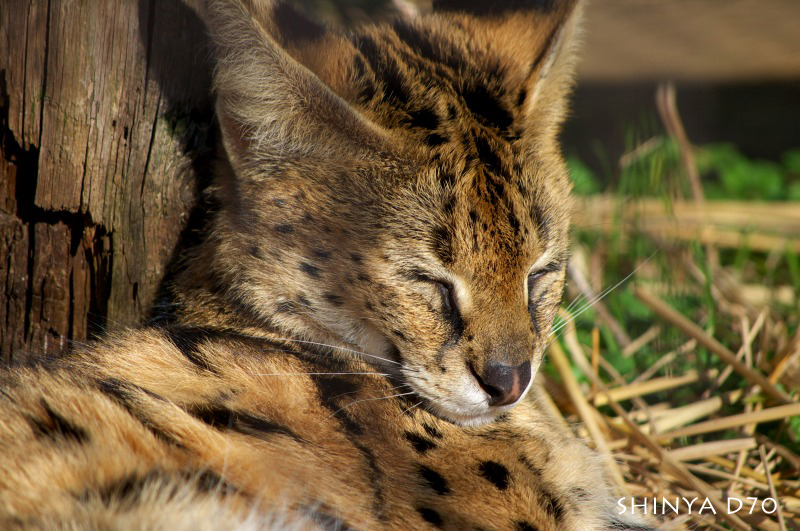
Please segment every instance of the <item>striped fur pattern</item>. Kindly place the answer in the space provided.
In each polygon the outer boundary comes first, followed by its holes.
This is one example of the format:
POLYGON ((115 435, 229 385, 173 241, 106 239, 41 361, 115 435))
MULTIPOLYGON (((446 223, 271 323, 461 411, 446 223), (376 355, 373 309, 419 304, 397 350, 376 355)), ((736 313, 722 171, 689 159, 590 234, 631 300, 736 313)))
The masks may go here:
POLYGON ((434 12, 342 36, 308 19, 284 3, 251 0, 211 0, 207 19, 215 42, 217 113, 223 139, 215 191, 221 205, 203 242, 189 257, 174 287, 176 312, 169 324, 118 333, 56 361, 0 373, 0 527, 92 529, 105 527, 291 529, 641 529, 634 523, 617 520, 613 493, 600 460, 547 412, 528 387, 538 367, 563 285, 570 203, 568 182, 556 139, 571 78, 574 35, 579 9, 572 0, 434 2, 434 12), (491 367, 519 367, 509 401, 494 400, 491 367))

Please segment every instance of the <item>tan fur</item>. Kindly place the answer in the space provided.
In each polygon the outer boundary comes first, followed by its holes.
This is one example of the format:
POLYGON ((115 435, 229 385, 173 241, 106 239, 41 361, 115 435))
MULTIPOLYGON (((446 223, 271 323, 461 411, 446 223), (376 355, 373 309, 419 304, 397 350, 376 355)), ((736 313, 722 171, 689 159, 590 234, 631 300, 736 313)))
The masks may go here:
POLYGON ((570 187, 556 141, 571 77, 577 9, 573 1, 496 2, 500 8, 484 13, 486 2, 433 2, 437 12, 343 36, 314 24, 283 4, 242 0, 213 0, 207 16, 216 46, 215 90, 224 151, 215 188, 221 206, 202 245, 190 255, 174 289, 176 311, 170 324, 119 333, 53 364, 9 371, 0 378, 0 527, 308 528, 589 529, 633 529, 617 519, 613 495, 599 458, 545 413, 531 393, 513 404, 494 406, 484 381, 492 364, 538 368, 564 282, 570 187))

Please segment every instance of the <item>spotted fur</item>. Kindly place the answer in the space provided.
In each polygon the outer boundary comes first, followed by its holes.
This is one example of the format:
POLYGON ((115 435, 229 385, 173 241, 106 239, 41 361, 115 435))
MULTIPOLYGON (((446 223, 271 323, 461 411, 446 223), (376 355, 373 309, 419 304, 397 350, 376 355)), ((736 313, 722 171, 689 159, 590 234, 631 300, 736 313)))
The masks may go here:
POLYGON ((360 529, 635 529, 635 524, 615 520, 616 508, 603 464, 527 392, 539 365, 563 284, 566 258, 570 186, 556 140, 571 79, 574 33, 580 8, 571 0, 434 2, 434 13, 341 35, 305 18, 287 4, 252 0, 211 0, 207 19, 215 42, 217 114, 223 139, 215 189, 220 205, 204 242, 192 253, 174 286, 175 316, 167 325, 122 332, 56 362, 4 372, 0 384, 0 527, 129 527, 133 526, 360 529))

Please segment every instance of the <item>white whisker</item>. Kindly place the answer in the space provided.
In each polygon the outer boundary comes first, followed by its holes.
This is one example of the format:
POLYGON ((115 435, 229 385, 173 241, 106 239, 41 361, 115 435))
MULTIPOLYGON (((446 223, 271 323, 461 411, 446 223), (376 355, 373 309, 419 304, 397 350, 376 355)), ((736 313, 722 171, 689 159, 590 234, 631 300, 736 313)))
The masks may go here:
POLYGON ((568 323, 572 321, 580 315, 594 306, 595 303, 604 298, 623 283, 635 273, 634 271, 616 284, 607 288, 587 302, 586 304, 578 308, 570 318, 565 320, 551 330, 551 334, 557 333, 560 330, 568 323))
POLYGON ((399 362, 378 356, 373 354, 369 354, 364 352, 340 346, 323 343, 306 340, 303 340, 291 338, 285 338, 263 337, 262 339, 273 341, 283 341, 292 342, 317 346, 326 347, 346 352, 352 353, 377 359, 393 364, 400 365, 399 362))
POLYGON ((404 414, 408 412, 422 404, 422 401, 421 401, 417 403, 407 408, 406 408, 402 411, 404 414))
POLYGON ((578 294, 569 304, 564 310, 568 312, 578 303, 583 295, 582 293, 578 293, 578 294))
POLYGON ((357 400, 349 403, 332 413, 329 418, 333 417, 338 413, 351 406, 358 403, 369 401, 374 401, 387 399, 414 394, 413 392, 405 392, 407 393, 402 393, 386 396, 374 398, 369 398, 357 400))
POLYGON ((295 373, 253 373, 257 376, 303 376, 326 375, 363 375, 386 376, 390 375, 386 373, 364 372, 299 372, 295 373))
POLYGON ((555 335, 569 323, 575 320, 580 315, 589 309, 598 301, 604 298, 614 290, 627 281, 634 275, 650 260, 659 252, 660 248, 655 251, 640 264, 630 273, 621 280, 594 297, 578 311, 562 323, 556 326, 551 329, 550 335, 555 335))

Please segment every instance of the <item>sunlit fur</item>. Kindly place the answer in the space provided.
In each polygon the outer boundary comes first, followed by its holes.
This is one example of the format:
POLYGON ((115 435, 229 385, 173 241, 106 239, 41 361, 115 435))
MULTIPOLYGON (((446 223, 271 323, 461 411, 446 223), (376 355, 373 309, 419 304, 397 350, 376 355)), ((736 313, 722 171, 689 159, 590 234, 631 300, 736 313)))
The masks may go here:
POLYGON ((398 360, 405 380, 442 416, 468 424, 489 421, 503 410, 488 407, 487 397, 468 370, 468 364, 480 368, 492 360, 516 366, 528 359, 538 366, 562 287, 566 258, 570 183, 555 139, 564 111, 564 100, 570 83, 575 12, 572 2, 553 3, 553 7, 506 13, 501 17, 481 18, 447 12, 367 29, 348 37, 320 28, 286 8, 232 2, 211 6, 218 60, 215 77, 219 118, 230 163, 219 187, 223 208, 207 243, 191 261, 180 291, 189 318, 208 322, 210 312, 240 313, 246 307, 257 325, 263 321, 293 337, 349 346, 398 360), (455 286, 462 327, 457 331, 442 313, 440 295, 431 280, 445 281, 455 286), (555 264, 553 271, 537 280, 529 308, 527 278, 531 272, 555 264))
POLYGON ((617 519, 613 491, 602 462, 532 396, 495 408, 473 374, 492 361, 514 366, 529 360, 537 371, 562 290, 568 241, 569 183, 556 140, 571 79, 575 26, 580 10, 572 0, 434 2, 435 12, 343 36, 319 26, 283 4, 237 0, 211 0, 207 19, 215 45, 217 113, 222 139, 214 193, 220 204, 202 244, 185 258, 184 270, 174 284, 175 314, 160 326, 120 332, 54 363, 0 373, 0 527, 92 528, 142 526, 201 529, 221 526, 323 528, 641 529, 617 519), (447 312, 446 284, 458 312, 447 312))

